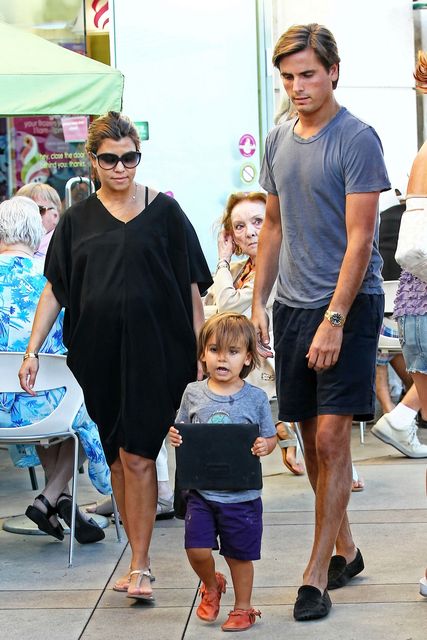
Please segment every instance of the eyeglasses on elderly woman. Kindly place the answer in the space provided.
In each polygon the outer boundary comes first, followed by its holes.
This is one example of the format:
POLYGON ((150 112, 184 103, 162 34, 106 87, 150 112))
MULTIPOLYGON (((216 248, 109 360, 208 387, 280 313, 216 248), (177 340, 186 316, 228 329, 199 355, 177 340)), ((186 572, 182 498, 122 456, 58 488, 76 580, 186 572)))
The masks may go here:
POLYGON ((141 153, 136 151, 131 151, 119 156, 113 153, 106 153, 96 154, 91 151, 91 155, 97 160, 100 167, 105 170, 111 170, 115 168, 120 161, 125 168, 131 169, 136 167, 139 163, 141 159, 141 153))
POLYGON ((52 210, 56 210, 56 207, 54 206, 46 206, 38 205, 40 215, 44 215, 47 211, 52 210))

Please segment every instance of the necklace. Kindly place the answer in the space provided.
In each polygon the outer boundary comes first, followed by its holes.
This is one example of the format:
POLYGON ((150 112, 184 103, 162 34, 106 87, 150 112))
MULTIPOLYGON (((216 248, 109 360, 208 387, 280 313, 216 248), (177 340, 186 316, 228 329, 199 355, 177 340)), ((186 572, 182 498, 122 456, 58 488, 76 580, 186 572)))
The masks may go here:
MULTIPOLYGON (((129 198, 129 200, 134 201, 136 200, 138 191, 138 185, 139 184, 135 183, 135 187, 134 192, 129 198)), ((98 191, 95 192, 96 197, 102 201, 103 194, 98 191)), ((126 206, 126 203, 121 204, 117 205, 119 209, 120 208, 126 206)))

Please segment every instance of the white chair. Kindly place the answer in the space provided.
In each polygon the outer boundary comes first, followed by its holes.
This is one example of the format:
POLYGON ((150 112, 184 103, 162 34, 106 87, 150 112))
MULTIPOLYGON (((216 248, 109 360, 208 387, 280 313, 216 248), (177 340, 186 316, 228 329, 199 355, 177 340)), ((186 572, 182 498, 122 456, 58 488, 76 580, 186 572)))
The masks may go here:
MULTIPOLYGON (((72 426, 74 420, 84 400, 82 390, 66 363, 66 357, 62 355, 45 354, 39 353, 39 370, 36 381, 36 387, 39 391, 65 387, 65 392, 63 398, 49 416, 27 426, 12 428, 0 428, 0 444, 11 445, 11 444, 28 443, 44 446, 49 446, 67 438, 74 438, 74 458, 72 488, 72 516, 70 532, 69 553, 69 567, 72 567, 74 543, 76 505, 77 499, 78 455, 79 440, 72 426)), ((23 353, 5 352, 0 352, 0 388, 1 392, 22 393, 18 378, 18 372, 22 362, 23 353)), ((112 496, 117 535, 119 541, 121 540, 118 514, 114 497, 112 496)))

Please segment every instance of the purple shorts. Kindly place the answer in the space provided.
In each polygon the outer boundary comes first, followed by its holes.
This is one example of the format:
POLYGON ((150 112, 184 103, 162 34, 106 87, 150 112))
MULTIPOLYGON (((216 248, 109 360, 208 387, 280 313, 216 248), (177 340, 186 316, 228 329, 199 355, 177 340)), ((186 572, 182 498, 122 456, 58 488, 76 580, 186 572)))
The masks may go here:
POLYGON ((263 525, 262 520, 262 498, 238 503, 223 503, 206 500, 195 491, 190 491, 188 495, 185 522, 185 549, 208 548, 220 551, 221 555, 233 559, 248 561, 260 559, 261 542, 263 525), (220 541, 220 548, 218 544, 218 536, 220 541))

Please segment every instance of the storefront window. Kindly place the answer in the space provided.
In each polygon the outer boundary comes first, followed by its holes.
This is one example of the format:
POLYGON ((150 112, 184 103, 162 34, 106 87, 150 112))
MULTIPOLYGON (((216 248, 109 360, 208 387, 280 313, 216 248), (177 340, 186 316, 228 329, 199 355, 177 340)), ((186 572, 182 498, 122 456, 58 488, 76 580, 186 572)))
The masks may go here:
MULTIPOLYGON (((0 200, 11 197, 19 187, 33 181, 46 182, 55 188, 64 202, 67 182, 74 176, 88 177, 90 171, 89 164, 84 150, 89 114, 78 122, 70 119, 69 114, 59 114, 52 116, 27 114, 29 116, 0 118, 0 200)), ((110 64, 109 43, 109 8, 107 0, 13 0, 0 0, 0 20, 18 28, 26 30, 77 53, 90 57, 106 64, 110 64)), ((73 201, 87 196, 87 184, 78 184, 73 187, 73 201)))

